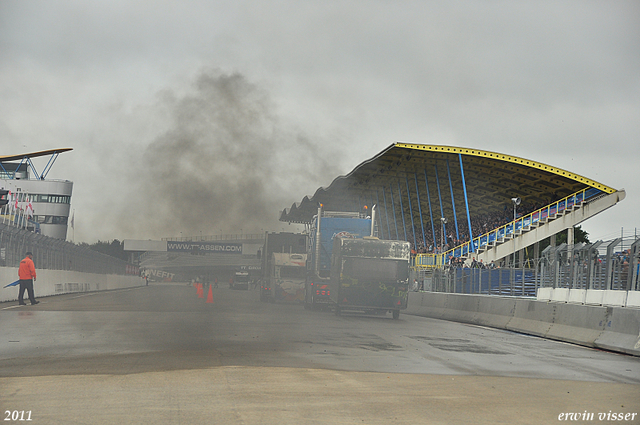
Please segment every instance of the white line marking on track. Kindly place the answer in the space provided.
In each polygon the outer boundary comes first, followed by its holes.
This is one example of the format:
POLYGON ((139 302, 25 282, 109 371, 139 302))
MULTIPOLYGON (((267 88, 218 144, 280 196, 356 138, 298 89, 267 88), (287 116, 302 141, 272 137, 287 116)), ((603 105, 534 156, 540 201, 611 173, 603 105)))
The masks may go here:
MULTIPOLYGON (((137 286, 139 287, 127 288, 122 288, 109 291, 97 291, 86 294, 77 295, 77 296, 70 297, 67 299, 75 299, 83 297, 91 296, 111 292, 133 291, 134 290, 145 289, 147 286, 137 286)), ((22 307, 28 307, 29 305, 24 306, 18 305, 13 305, 11 306, 3 307, 2 310, 6 310, 11 309, 22 307)), ((41 303, 46 304, 46 301, 38 301, 41 303)), ((66 294, 57 294, 60 295, 68 295, 66 294)))
MULTIPOLYGON (((27 305, 15 305, 2 308, 2 310, 12 309, 15 308, 24 307, 28 307, 33 306, 29 304, 27 305)), ((45 304, 48 302, 38 301, 38 304, 45 304)))

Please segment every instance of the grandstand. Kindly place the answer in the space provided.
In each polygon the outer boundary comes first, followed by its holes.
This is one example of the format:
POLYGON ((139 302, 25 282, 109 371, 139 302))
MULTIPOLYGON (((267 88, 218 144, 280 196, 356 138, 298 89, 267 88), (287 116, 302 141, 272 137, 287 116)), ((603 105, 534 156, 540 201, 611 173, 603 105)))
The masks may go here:
POLYGON ((440 267, 456 258, 468 261, 499 262, 505 265, 515 263, 515 253, 568 229, 571 237, 574 226, 625 199, 625 192, 557 167, 514 156, 481 150, 447 146, 395 143, 377 155, 359 165, 347 175, 338 177, 327 188, 319 188, 315 193, 281 212, 280 221, 309 224, 320 203, 327 211, 363 211, 373 205, 377 205, 376 226, 378 238, 411 241, 415 254, 416 267, 440 267))

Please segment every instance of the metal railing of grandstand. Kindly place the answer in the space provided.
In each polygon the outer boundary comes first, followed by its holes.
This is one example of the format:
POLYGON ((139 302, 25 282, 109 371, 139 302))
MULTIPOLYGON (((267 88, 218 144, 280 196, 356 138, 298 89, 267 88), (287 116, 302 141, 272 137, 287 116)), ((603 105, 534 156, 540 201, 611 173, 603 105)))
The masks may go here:
POLYGON ((26 252, 32 252, 35 265, 37 269, 63 270, 102 274, 135 275, 139 274, 139 268, 124 261, 60 239, 53 238, 21 228, 6 224, 0 223, 0 267, 18 267, 26 252))
POLYGON ((476 238, 442 253, 430 254, 417 254, 414 259, 414 266, 419 267, 435 268, 442 267, 447 264, 447 260, 452 257, 465 257, 474 252, 478 252, 479 248, 488 246, 494 243, 513 236, 529 228, 534 225, 543 223, 575 208, 600 195, 603 192, 594 188, 588 188, 582 190, 508 223, 476 238))

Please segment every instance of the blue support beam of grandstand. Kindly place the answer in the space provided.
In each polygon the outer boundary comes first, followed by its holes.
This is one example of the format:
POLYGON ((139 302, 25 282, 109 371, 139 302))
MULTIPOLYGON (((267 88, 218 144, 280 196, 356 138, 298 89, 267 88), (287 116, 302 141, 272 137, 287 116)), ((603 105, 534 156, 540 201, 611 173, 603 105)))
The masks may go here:
POLYGON ((393 194, 392 186, 390 183, 390 192, 392 207, 393 214, 394 220, 395 229, 396 233, 396 239, 399 239, 399 234, 398 229, 396 212, 395 208, 395 204, 393 194))
MULTIPOLYGON (((469 240, 473 242, 473 235, 470 215, 469 210, 468 198, 467 194, 466 183, 464 174, 464 170, 462 156, 461 154, 458 154, 459 158, 461 174, 462 185, 464 194, 466 210, 469 232, 469 240)), ((475 252, 473 243, 471 242, 470 247, 471 252, 475 252)))
POLYGON ((446 162, 447 164, 447 169, 449 181, 449 185, 451 194, 452 205, 454 220, 456 232, 456 239, 460 239, 458 225, 455 203, 453 188, 451 177, 449 161, 448 158, 446 162))
POLYGON ((426 169, 424 169, 425 183, 427 195, 428 204, 429 208, 429 213, 430 217, 433 241, 434 245, 436 240, 435 235, 435 228, 433 219, 432 208, 430 197, 430 194, 428 181, 426 169))
POLYGON ((407 176, 405 174, 405 178, 407 189, 407 196, 409 203, 409 209, 411 220, 412 229, 413 235, 413 242, 414 250, 417 246, 417 241, 415 231, 415 227, 412 208, 411 198, 409 189, 409 185, 407 176))
POLYGON ((390 238, 391 240, 391 230, 389 220, 388 210, 386 198, 385 189, 384 187, 382 188, 383 192, 383 198, 385 206, 385 213, 386 217, 387 225, 388 232, 387 232, 389 240, 390 238))
MULTIPOLYGON (((439 178, 437 164, 434 164, 436 178, 436 182, 437 186, 441 213, 441 218, 445 218, 440 187, 439 182, 439 178)), ((444 221, 445 220, 440 220, 442 228, 442 234, 440 244, 441 247, 444 247, 445 243, 444 239, 446 238, 446 227, 444 221)))
MULTIPOLYGON (((378 214, 380 222, 379 226, 380 236, 381 239, 384 238, 383 226, 382 223, 381 214, 378 214)), ((377 205, 379 206, 380 204, 379 199, 379 195, 377 189, 376 190, 376 195, 377 205)), ((386 205, 385 207, 385 215, 386 213, 386 205)), ((388 221, 387 219, 387 223, 388 225, 388 221)))
POLYGON ((423 221, 423 217, 421 209, 420 193, 418 183, 417 177, 417 173, 414 173, 414 177, 416 186, 416 194, 419 212, 420 222, 422 234, 422 240, 424 245, 426 246, 426 240, 423 221))
POLYGON ((405 220, 404 210, 402 201, 401 190, 399 180, 396 181, 398 188, 400 207, 400 212, 402 220, 404 237, 404 240, 407 241, 406 225, 405 220))

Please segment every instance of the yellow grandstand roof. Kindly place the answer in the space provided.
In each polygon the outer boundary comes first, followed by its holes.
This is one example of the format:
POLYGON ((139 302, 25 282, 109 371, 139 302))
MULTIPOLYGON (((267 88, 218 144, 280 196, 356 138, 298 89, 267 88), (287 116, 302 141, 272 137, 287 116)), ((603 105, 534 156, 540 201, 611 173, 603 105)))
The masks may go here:
POLYGON ((43 156, 56 154, 72 150, 72 148, 62 148, 60 149, 54 149, 29 153, 13 155, 0 156, 0 162, 21 160, 25 158, 31 158, 43 156))
POLYGON ((614 193, 615 189, 595 181, 560 168, 510 155, 475 149, 448 146, 415 144, 398 142, 393 144, 372 158, 362 163, 347 175, 338 177, 326 188, 319 188, 311 198, 307 197, 281 212, 280 221, 308 223, 317 212, 318 204, 323 204, 323 209, 329 211, 361 211, 365 205, 370 206, 376 204, 407 213, 428 215, 430 202, 434 216, 440 217, 441 204, 445 218, 457 210, 456 215, 466 214, 464 191, 466 189, 470 216, 501 211, 512 206, 511 198, 518 197, 526 204, 543 206, 584 189, 592 188, 603 193, 614 193))

